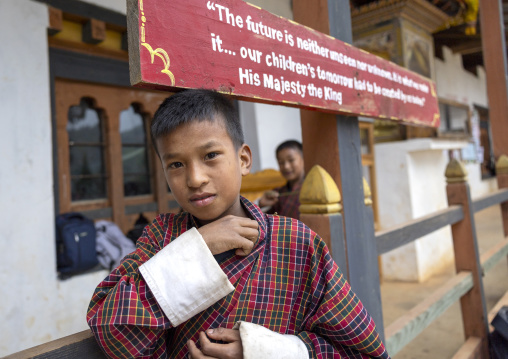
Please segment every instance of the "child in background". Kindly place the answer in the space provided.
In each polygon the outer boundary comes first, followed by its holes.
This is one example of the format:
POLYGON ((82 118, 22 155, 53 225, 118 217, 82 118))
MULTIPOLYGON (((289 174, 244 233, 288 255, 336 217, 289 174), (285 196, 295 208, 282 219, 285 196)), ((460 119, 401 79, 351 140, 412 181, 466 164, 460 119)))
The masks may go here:
POLYGON ((104 352, 111 358, 260 358, 264 359, 355 358, 389 358, 376 330, 374 322, 352 290, 332 258, 320 237, 302 223, 294 219, 262 213, 259 208, 240 195, 241 179, 251 168, 251 150, 244 142, 237 111, 226 96, 207 90, 187 90, 176 94, 165 100, 155 114, 151 127, 152 138, 172 193, 185 212, 177 214, 160 214, 137 241, 137 249, 123 260, 95 290, 88 309, 87 322, 104 352))
POLYGON ((282 143, 276 148, 276 156, 281 174, 287 181, 286 185, 274 189, 274 190, 265 192, 259 200, 259 205, 261 208, 270 207, 264 212, 272 214, 276 213, 280 215, 299 219, 299 208, 300 204, 299 199, 300 190, 305 176, 304 169, 303 151, 302 144, 295 140, 290 140, 282 143))

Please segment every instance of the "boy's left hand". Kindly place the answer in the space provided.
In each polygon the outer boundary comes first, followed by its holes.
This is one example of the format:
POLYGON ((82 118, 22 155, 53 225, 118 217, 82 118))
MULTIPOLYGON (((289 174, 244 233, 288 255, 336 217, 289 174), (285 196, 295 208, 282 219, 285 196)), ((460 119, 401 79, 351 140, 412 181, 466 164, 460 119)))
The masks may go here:
POLYGON ((217 328, 215 329, 209 329, 205 335, 205 331, 200 333, 199 340, 201 344, 201 350, 198 349, 193 341, 189 340, 187 344, 189 349, 191 359, 243 359, 243 348, 239 331, 238 330, 222 328, 217 328), (219 344, 210 342, 209 338, 226 342, 226 344, 219 344))

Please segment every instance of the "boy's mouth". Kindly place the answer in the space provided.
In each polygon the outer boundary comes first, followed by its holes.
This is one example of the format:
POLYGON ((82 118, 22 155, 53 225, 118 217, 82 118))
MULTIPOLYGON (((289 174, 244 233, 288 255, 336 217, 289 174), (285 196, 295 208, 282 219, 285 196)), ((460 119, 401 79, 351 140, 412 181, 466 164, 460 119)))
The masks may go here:
POLYGON ((196 194, 190 197, 190 201, 194 206, 199 207, 203 207, 208 205, 213 202, 216 197, 216 195, 208 193, 204 193, 200 194, 196 194))

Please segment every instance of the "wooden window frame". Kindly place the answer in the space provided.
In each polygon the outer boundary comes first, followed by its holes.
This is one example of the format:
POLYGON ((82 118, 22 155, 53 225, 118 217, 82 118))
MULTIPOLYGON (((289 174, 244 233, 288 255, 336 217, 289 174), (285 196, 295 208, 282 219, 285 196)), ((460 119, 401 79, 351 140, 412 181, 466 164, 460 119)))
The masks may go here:
MULTIPOLYGON (((121 175, 122 183, 119 194, 118 188, 113 188, 111 177, 114 171, 113 167, 120 159, 113 156, 110 130, 106 119, 102 119, 106 128, 105 139, 106 146, 104 154, 108 181, 107 190, 108 198, 101 200, 81 201, 69 204, 62 196, 62 171, 69 171, 68 157, 59 155, 60 149, 68 146, 68 139, 63 133, 62 125, 58 123, 56 111, 57 107, 55 89, 56 83, 60 81, 72 81, 98 85, 109 85, 130 88, 128 63, 120 60, 97 56, 93 56, 57 48, 49 47, 53 145, 55 213, 62 213, 68 211, 79 211, 93 219, 111 219, 125 231, 131 228, 134 221, 139 213, 149 212, 162 213, 178 210, 178 205, 167 189, 167 184, 156 154, 152 147, 147 116, 154 112, 155 108, 147 109, 141 104, 141 111, 145 118, 149 165, 152 181, 152 194, 132 197, 125 197, 123 190, 123 171, 121 175), (117 191, 115 196, 112 191, 117 191)), ((114 151, 121 150, 121 142, 114 151)))
MULTIPOLYGON (((472 115, 470 107, 466 104, 460 102, 442 98, 438 99, 439 104, 444 104, 444 105, 456 107, 466 109, 467 113, 466 127, 464 132, 460 133, 454 133, 437 129, 438 138, 457 139, 462 140, 470 140, 472 135, 471 134, 471 115, 472 115)), ((445 121, 444 115, 441 113, 441 121, 445 121)))

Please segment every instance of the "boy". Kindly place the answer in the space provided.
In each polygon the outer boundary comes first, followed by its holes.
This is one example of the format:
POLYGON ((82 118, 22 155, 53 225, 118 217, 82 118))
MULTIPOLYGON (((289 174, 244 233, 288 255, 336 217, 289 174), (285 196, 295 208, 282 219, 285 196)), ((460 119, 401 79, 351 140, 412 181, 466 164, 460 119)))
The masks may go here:
POLYGON ((274 190, 265 192, 259 201, 259 207, 271 207, 265 212, 271 214, 276 213, 283 216, 299 219, 299 208, 300 204, 299 199, 300 190, 305 176, 304 171, 303 149, 300 142, 293 140, 282 142, 276 149, 276 156, 279 168, 283 176, 287 181, 286 185, 274 189, 274 190))
POLYGON ((262 358, 362 358, 370 356, 388 358, 371 318, 353 293, 329 254, 322 240, 302 223, 288 218, 263 214, 258 207, 239 196, 242 176, 249 172, 251 165, 251 150, 243 142, 243 134, 234 108, 227 98, 215 92, 204 90, 187 90, 168 97, 155 114, 151 128, 153 141, 165 172, 170 189, 184 212, 179 214, 163 214, 158 216, 138 240, 137 247, 95 290, 88 310, 87 320, 97 340, 108 356, 126 358, 262 358))

